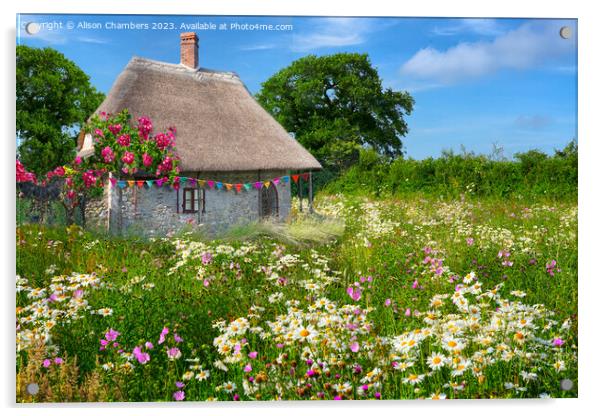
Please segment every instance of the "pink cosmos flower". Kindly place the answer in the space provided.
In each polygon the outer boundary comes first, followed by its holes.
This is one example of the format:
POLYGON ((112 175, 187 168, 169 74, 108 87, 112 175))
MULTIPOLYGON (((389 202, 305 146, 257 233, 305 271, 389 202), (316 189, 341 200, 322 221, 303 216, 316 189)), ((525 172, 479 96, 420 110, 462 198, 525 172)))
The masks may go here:
POLYGON ((349 346, 350 350, 355 353, 357 353, 359 351, 360 347, 358 342, 355 341, 349 344, 349 346))
POLYGON ((108 341, 115 341, 120 334, 119 332, 111 328, 105 333, 105 339, 108 341))
POLYGON ((387 298, 384 303, 385 307, 389 307, 391 304, 391 299, 389 298, 387 298))
POLYGON ((411 309, 409 308, 407 308, 405 312, 405 316, 407 317, 411 316, 411 309))
POLYGON ((552 342, 552 345, 556 347, 558 347, 562 346, 565 342, 562 338, 554 338, 552 342))
POLYGON ((361 297, 361 288, 359 287, 348 287, 347 289, 347 293, 354 301, 358 301, 361 297))
POLYGON ((165 336, 169 333, 169 329, 166 327, 164 327, 161 332, 160 335, 159 339, 158 344, 162 344, 165 340, 165 336))
POLYGON ((178 347, 173 347, 167 350, 167 355, 170 360, 172 360, 179 359, 181 356, 181 352, 178 347))
POLYGON ((174 333, 174 339, 176 343, 180 343, 184 341, 183 340, 177 333, 174 333))
POLYGON ((412 285, 412 289, 417 289, 419 286, 418 280, 416 278, 412 285))
POLYGON ((251 351, 248 355, 249 358, 253 359, 257 358, 258 354, 257 350, 252 352, 251 351))
POLYGON ((185 385, 184 383, 180 381, 176 381, 175 384, 176 387, 180 389, 186 386, 185 385))
POLYGON ((203 265, 206 265, 212 262, 212 255, 210 252, 206 252, 202 254, 202 261, 203 265))
POLYGON ((243 369, 244 372, 247 373, 251 372, 252 371, 252 367, 250 363, 246 365, 245 366, 243 369))
POLYGON ((43 367, 48 368, 52 363, 50 359, 45 359, 43 362, 43 367))
POLYGON ((140 364, 144 364, 150 361, 150 356, 147 352, 142 352, 141 348, 138 346, 134 348, 133 353, 134 357, 137 359, 140 364))
POLYGON ((154 345, 150 342, 146 342, 145 345, 146 348, 149 349, 149 350, 154 348, 154 345))
POLYGON ((185 398, 185 392, 181 390, 179 390, 175 392, 174 391, 173 396, 174 400, 179 401, 183 401, 185 398))

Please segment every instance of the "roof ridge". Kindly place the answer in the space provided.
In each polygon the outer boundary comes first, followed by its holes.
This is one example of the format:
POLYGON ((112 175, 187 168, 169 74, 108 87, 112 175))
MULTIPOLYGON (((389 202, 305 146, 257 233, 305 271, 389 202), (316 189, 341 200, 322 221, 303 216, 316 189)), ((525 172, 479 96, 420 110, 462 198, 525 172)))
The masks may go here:
POLYGON ((150 59, 137 56, 133 56, 126 67, 136 66, 160 70, 168 70, 173 72, 192 76, 200 81, 207 78, 223 81, 237 83, 243 85, 244 84, 236 72, 230 71, 222 71, 201 67, 194 69, 181 64, 176 64, 160 61, 150 59))

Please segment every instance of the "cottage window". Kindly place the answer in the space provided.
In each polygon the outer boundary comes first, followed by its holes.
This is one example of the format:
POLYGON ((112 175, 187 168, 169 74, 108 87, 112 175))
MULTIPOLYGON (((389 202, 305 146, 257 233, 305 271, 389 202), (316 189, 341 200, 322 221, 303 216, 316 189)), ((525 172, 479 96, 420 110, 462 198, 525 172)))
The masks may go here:
POLYGON ((185 188, 183 191, 183 202, 182 206, 183 210, 183 213, 195 213, 200 211, 205 212, 205 194, 204 189, 192 188, 185 188))

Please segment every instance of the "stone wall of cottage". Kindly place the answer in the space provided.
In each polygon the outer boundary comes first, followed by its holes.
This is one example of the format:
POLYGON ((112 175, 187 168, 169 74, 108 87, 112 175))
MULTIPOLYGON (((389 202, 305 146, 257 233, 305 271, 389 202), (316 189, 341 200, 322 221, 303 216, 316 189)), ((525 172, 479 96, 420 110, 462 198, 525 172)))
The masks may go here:
MULTIPOLYGON (((163 236, 185 230, 199 230, 209 233, 221 232, 233 225, 259 220, 259 191, 253 187, 250 191, 242 190, 239 194, 233 189, 229 191, 212 189, 205 185, 205 211, 196 213, 182 213, 183 189, 177 191, 170 187, 135 187, 118 188, 106 188, 103 198, 88 202, 86 209, 87 224, 92 227, 107 229, 116 234, 136 234, 152 236, 163 236)), ((182 176, 219 181, 226 183, 244 183, 269 180, 288 174, 284 171, 264 171, 258 172, 196 173, 182 173, 182 176)), ((290 212, 291 200, 290 183, 280 182, 276 187, 278 195, 278 218, 285 221, 290 212)))

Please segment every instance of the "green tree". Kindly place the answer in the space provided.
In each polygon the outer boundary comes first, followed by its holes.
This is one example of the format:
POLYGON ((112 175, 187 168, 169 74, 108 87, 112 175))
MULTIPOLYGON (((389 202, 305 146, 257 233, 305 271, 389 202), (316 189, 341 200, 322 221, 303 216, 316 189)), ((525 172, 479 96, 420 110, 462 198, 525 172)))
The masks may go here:
POLYGON ((76 134, 87 119, 103 100, 104 95, 90 85, 89 77, 74 63, 59 52, 51 48, 35 48, 19 45, 16 51, 16 127, 19 140, 19 157, 28 170, 40 175, 73 159, 76 143, 76 134))
POLYGON ((340 169, 358 161, 360 147, 370 147, 385 156, 393 157, 403 154, 401 138, 409 131, 403 116, 411 113, 415 101, 408 93, 384 89, 377 71, 371 64, 367 54, 342 53, 326 56, 310 55, 297 60, 274 75, 262 84, 262 89, 257 95, 258 102, 282 124, 286 130, 295 134, 295 138, 326 166, 340 169))

